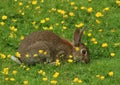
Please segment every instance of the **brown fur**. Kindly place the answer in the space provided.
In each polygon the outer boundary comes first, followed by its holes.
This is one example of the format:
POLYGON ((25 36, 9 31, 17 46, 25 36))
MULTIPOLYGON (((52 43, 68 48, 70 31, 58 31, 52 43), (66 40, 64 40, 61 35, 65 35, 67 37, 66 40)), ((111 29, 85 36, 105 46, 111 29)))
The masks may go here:
POLYGON ((75 54, 73 53, 74 51, 74 47, 70 42, 65 39, 60 38, 59 36, 52 32, 48 31, 39 31, 35 32, 27 36, 21 43, 18 49, 18 51, 21 55, 20 60, 24 63, 30 65, 37 64, 35 63, 51 62, 55 62, 56 59, 64 60, 68 59, 69 54, 70 55, 71 55, 75 54), (43 50, 47 52, 47 54, 45 55, 39 54, 38 50, 39 52, 39 50, 43 50), (26 59, 25 55, 28 54, 31 56, 27 58, 26 59), (34 54, 38 54, 38 57, 33 57, 34 54), (62 57, 59 56, 63 55, 62 56, 62 57))

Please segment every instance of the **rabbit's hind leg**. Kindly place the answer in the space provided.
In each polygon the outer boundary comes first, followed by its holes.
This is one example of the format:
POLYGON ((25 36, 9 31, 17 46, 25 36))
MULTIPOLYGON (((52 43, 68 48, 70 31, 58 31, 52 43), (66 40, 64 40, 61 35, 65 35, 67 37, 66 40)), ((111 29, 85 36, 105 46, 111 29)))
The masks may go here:
POLYGON ((29 65, 33 65, 39 63, 45 63, 46 62, 47 63, 51 61, 50 55, 50 51, 48 46, 42 41, 38 41, 40 42, 37 42, 31 46, 30 46, 27 48, 25 50, 22 54, 21 61, 24 63, 29 65))

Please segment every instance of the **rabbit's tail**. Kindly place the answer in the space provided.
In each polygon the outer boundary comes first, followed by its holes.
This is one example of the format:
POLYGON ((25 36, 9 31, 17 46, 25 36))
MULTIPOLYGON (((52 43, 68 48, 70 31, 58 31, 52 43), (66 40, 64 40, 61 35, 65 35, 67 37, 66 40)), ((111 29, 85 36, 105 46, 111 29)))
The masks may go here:
POLYGON ((21 62, 17 57, 13 56, 11 56, 11 59, 16 62, 16 63, 21 64, 21 62))

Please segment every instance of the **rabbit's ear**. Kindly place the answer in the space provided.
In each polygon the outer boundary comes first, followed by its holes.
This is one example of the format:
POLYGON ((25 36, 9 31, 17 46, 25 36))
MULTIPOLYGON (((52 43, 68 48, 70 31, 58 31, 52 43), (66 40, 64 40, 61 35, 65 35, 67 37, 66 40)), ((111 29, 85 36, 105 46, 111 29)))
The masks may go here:
POLYGON ((77 28, 74 33, 74 44, 75 46, 79 46, 79 45, 81 42, 83 33, 85 29, 84 27, 81 31, 79 30, 81 29, 77 28))
POLYGON ((83 29, 82 27, 82 31, 81 29, 79 37, 79 41, 80 43, 82 41, 82 37, 84 32, 86 28, 85 26, 83 29))
POLYGON ((74 44, 75 46, 79 46, 79 41, 80 37, 79 39, 80 33, 80 29, 77 28, 74 33, 74 44))

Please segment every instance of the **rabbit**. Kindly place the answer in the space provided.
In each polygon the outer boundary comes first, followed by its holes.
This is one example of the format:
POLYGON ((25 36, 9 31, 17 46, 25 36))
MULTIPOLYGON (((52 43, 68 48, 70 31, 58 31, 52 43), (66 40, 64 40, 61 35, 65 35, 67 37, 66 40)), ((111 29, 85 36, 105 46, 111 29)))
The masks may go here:
POLYGON ((76 62, 80 62, 89 63, 90 62, 89 53, 89 49, 81 42, 83 33, 85 29, 86 28, 81 29, 81 30, 78 28, 76 28, 74 34, 74 36, 73 43, 69 41, 66 39, 60 37, 54 33, 50 31, 45 30, 41 31, 34 32, 26 37, 21 42, 19 46, 18 51, 20 53, 20 57, 18 58, 14 56, 11 57, 13 60, 20 64, 23 63, 29 65, 34 65, 38 63, 42 63, 46 62, 47 63, 51 63, 56 61, 56 59, 58 59, 62 61, 67 61, 65 60, 69 59, 69 55, 71 55, 73 56, 73 60, 78 61, 76 62), (30 57, 26 57, 27 54, 30 57), (37 57, 34 56, 36 55, 37 57), (76 49, 77 47, 77 51, 76 49))

